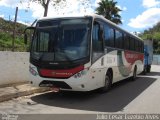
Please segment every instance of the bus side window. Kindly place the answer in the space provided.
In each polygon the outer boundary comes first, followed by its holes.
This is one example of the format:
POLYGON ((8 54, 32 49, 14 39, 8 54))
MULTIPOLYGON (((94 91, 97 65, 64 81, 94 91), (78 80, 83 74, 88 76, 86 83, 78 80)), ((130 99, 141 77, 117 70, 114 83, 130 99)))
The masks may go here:
POLYGON ((116 30, 115 33, 115 47, 119 48, 123 48, 123 35, 120 31, 116 30))
POLYGON ((139 52, 139 43, 138 42, 140 41, 136 40, 135 41, 135 51, 139 52))
POLYGON ((132 37, 130 37, 130 50, 134 51, 135 49, 135 39, 132 37))
POLYGON ((103 41, 102 37, 103 39, 102 33, 103 35, 101 28, 100 29, 100 24, 96 22, 95 21, 93 28, 92 36, 92 40, 93 44, 92 42, 93 46, 93 51, 98 52, 103 52, 103 41))
POLYGON ((105 46, 112 47, 114 47, 114 29, 113 29, 106 24, 104 25, 104 29, 105 33, 104 31, 105 36, 104 34, 105 42, 105 46))
POLYGON ((129 50, 130 46, 130 39, 128 35, 124 34, 124 48, 127 50, 129 50))
POLYGON ((142 53, 144 53, 144 42, 141 42, 142 46, 142 53))

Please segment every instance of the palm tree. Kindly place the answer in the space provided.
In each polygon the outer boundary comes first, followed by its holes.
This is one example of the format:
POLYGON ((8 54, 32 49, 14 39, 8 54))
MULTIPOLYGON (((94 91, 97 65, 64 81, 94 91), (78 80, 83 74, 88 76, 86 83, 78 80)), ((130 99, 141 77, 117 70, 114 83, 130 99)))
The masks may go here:
POLYGON ((102 1, 98 3, 99 7, 96 8, 96 13, 100 15, 102 15, 107 19, 115 23, 116 24, 122 24, 121 17, 119 14, 120 11, 123 11, 116 6, 117 2, 114 2, 114 0, 100 0, 102 1))

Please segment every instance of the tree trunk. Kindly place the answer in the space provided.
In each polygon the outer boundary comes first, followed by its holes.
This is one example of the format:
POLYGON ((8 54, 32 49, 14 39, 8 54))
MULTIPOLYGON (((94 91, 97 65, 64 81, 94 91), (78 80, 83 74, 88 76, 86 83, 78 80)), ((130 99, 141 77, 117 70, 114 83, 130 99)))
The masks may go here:
POLYGON ((45 6, 44 9, 44 15, 42 16, 46 17, 48 12, 48 6, 45 6))
POLYGON ((49 6, 50 0, 46 0, 48 1, 44 4, 43 8, 44 6, 44 15, 42 16, 46 17, 48 12, 48 8, 49 6))

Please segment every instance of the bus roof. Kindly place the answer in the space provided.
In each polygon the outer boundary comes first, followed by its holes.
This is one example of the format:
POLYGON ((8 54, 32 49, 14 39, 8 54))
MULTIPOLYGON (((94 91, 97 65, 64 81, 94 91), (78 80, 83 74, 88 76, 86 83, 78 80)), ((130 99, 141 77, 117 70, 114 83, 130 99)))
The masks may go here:
POLYGON ((128 31, 121 28, 116 24, 105 18, 101 15, 93 14, 86 14, 82 15, 68 15, 64 16, 66 15, 62 16, 50 17, 43 17, 39 19, 40 21, 43 20, 60 19, 63 18, 72 18, 87 17, 93 17, 93 19, 97 18, 101 19, 106 22, 118 29, 126 33, 131 35, 131 36, 136 38, 137 39, 141 40, 142 42, 142 39, 141 38, 137 36, 132 33, 128 32, 128 31))

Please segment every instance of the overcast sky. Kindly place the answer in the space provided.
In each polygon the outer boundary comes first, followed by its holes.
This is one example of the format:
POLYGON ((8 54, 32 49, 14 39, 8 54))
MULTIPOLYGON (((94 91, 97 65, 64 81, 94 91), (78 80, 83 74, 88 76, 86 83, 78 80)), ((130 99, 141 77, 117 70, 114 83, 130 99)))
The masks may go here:
MULTIPOLYGON (((122 17, 123 24, 119 26, 131 32, 138 31, 136 32, 141 32, 145 29, 147 29, 151 27, 157 23, 160 19, 160 0, 116 0, 118 3, 118 7, 123 10, 120 14, 122 17)), ((27 0, 21 0, 24 2, 19 4, 19 0, 1 0, 0 3, 0 17, 2 17, 8 20, 10 19, 14 20, 15 8, 17 5, 19 8, 18 17, 18 21, 22 23, 32 23, 34 20, 43 16, 43 10, 42 6, 37 3, 28 3, 27 0)), ((77 15, 87 13, 92 13, 96 12, 94 11, 97 6, 97 3, 101 0, 90 0, 91 2, 90 6, 86 9, 82 6, 81 7, 78 1, 80 0, 65 0, 68 2, 67 3, 66 7, 58 8, 57 12, 51 4, 48 12, 48 16, 51 17, 66 15, 70 14, 75 15, 77 15)))

